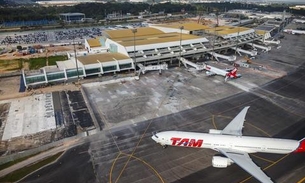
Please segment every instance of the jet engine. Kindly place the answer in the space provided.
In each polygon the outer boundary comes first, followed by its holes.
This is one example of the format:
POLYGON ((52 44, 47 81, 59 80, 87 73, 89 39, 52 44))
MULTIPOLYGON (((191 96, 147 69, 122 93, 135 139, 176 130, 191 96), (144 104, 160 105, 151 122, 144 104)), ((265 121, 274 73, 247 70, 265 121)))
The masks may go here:
POLYGON ((217 156, 213 156, 212 161, 212 166, 218 168, 227 168, 225 167, 229 166, 234 163, 231 159, 225 157, 217 156))
POLYGON ((217 75, 215 73, 208 71, 206 71, 206 75, 208 76, 212 76, 217 75))

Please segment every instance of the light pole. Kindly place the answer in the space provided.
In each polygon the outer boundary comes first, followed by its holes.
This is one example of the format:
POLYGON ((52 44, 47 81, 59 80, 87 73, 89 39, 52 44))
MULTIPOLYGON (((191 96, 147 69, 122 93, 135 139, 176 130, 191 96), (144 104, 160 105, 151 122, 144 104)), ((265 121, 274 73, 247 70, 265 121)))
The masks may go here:
POLYGON ((75 60, 77 73, 78 83, 76 84, 79 84, 79 73, 78 66, 77 57, 75 43, 75 37, 73 37, 74 53, 75 60))
POLYGON ((180 27, 180 45, 179 58, 179 68, 181 64, 180 58, 181 60, 181 54, 182 50, 181 46, 182 48, 182 31, 184 28, 184 26, 180 26, 179 29, 180 27))
POLYGON ((240 13, 239 15, 239 19, 238 32, 236 42, 235 55, 237 54, 238 44, 239 40, 240 28, 241 24, 240 13))
POLYGON ((136 74, 136 53, 135 52, 136 48, 135 35, 137 33, 137 29, 132 29, 132 33, 134 34, 134 67, 135 71, 134 69, 135 76, 136 74))
POLYGON ((213 48, 212 53, 213 51, 212 56, 212 61, 214 61, 215 57, 215 53, 214 55, 215 51, 215 47, 216 33, 216 25, 214 28, 213 44, 212 47, 213 48))

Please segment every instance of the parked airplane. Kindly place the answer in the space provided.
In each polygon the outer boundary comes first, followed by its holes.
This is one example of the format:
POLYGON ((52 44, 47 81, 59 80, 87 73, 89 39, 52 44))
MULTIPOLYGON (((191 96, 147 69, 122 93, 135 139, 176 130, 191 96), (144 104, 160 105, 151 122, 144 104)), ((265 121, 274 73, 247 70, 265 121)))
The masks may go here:
POLYGON ((228 78, 234 79, 242 77, 241 76, 241 74, 237 74, 237 68, 229 69, 225 70, 217 68, 212 66, 206 65, 205 68, 206 72, 208 76, 219 75, 223 76, 225 77, 225 81, 227 81, 228 78))
POLYGON ((303 30, 298 30, 288 29, 284 29, 283 32, 290 34, 297 34, 295 35, 305 34, 305 31, 303 30))
POLYGON ((299 19, 294 19, 293 22, 298 23, 303 23, 304 25, 305 21, 305 20, 299 19))
POLYGON ((299 141, 295 140, 272 138, 242 136, 242 130, 245 119, 245 116, 250 106, 246 106, 223 130, 210 129, 208 134, 206 133, 201 133, 177 131, 168 131, 153 133, 152 139, 163 146, 164 148, 169 145, 173 146, 177 146, 197 148, 208 148, 220 152, 227 157, 217 156, 212 157, 212 163, 213 167, 221 168, 225 168, 231 164, 235 163, 261 182, 264 183, 273 183, 271 179, 253 162, 249 155, 251 153, 261 152, 266 153, 285 154, 293 152, 299 153, 300 152, 305 152, 305 138, 299 141))
POLYGON ((204 65, 200 64, 200 65, 190 61, 182 57, 177 58, 183 63, 186 68, 188 68, 188 66, 192 66, 193 67, 197 70, 199 71, 204 70, 206 70, 206 74, 209 76, 220 75, 225 77, 225 81, 227 81, 228 78, 234 79, 242 77, 241 76, 241 74, 237 74, 237 68, 222 70, 224 69, 221 69, 205 64, 204 65))

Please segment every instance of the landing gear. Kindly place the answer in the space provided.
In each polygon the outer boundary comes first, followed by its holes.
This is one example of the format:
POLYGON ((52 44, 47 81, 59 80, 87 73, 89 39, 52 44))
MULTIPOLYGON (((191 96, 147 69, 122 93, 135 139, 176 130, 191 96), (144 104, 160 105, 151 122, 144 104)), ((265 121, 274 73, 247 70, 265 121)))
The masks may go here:
POLYGON ((162 145, 163 150, 164 149, 167 148, 167 145, 162 145))

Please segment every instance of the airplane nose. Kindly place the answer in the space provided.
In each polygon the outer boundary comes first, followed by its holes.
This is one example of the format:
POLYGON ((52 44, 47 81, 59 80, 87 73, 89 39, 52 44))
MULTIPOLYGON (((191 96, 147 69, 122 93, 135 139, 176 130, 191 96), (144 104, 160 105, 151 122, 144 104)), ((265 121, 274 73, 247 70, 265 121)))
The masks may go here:
POLYGON ((156 137, 154 136, 150 137, 155 141, 156 141, 156 137))
POLYGON ((151 138, 156 142, 160 141, 159 140, 157 135, 154 131, 153 133, 153 136, 151 138))

